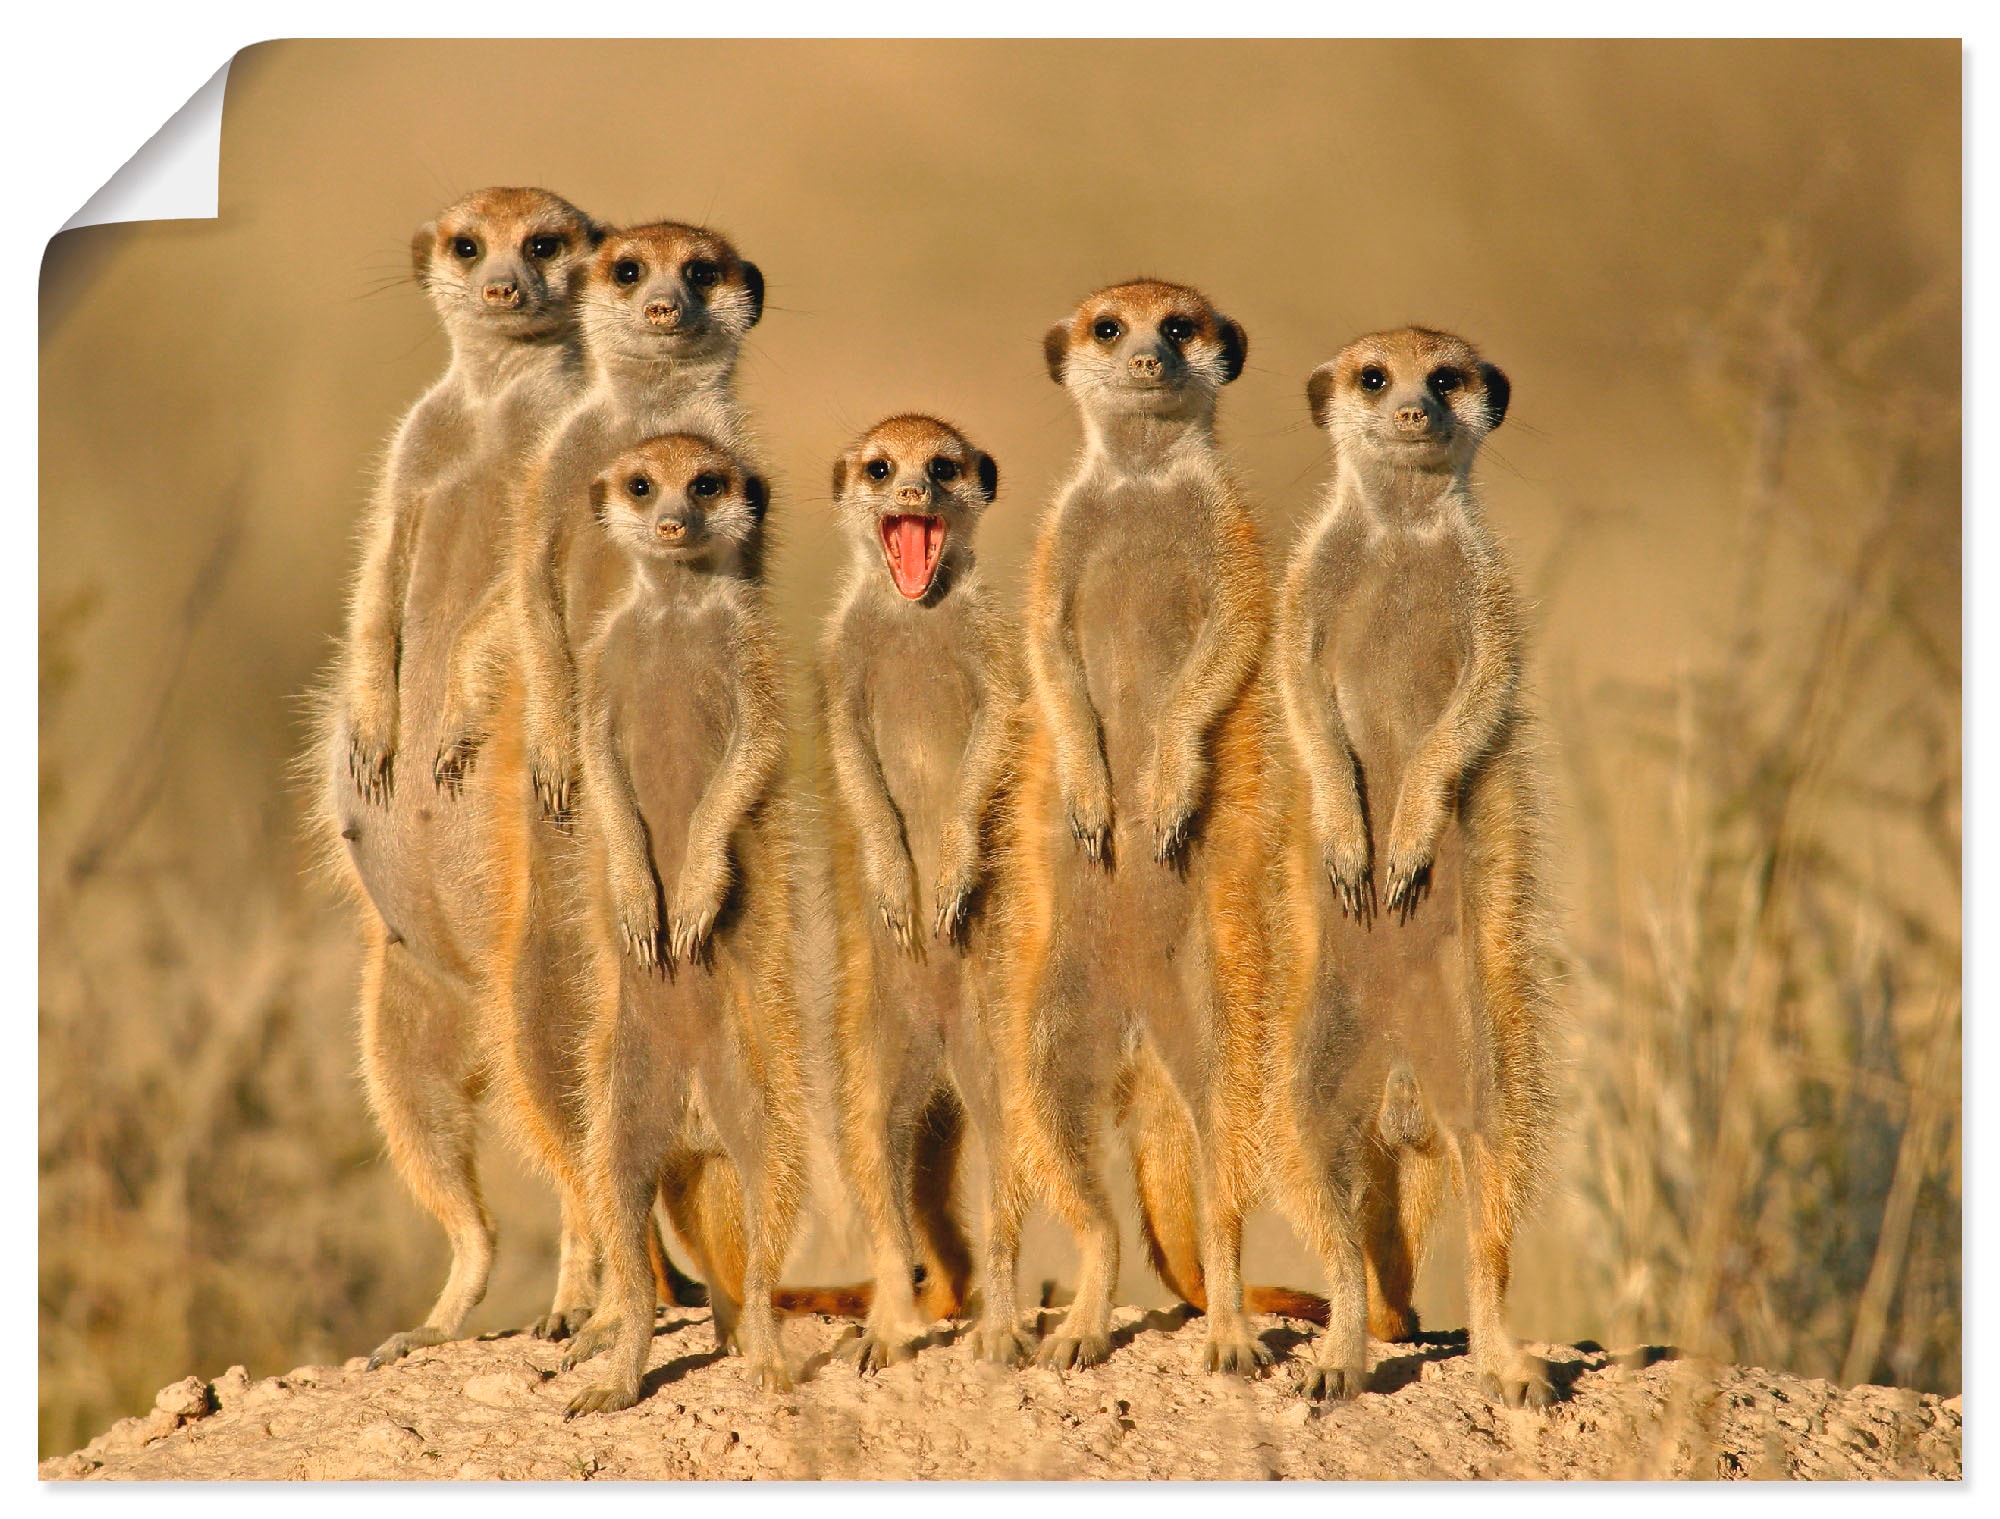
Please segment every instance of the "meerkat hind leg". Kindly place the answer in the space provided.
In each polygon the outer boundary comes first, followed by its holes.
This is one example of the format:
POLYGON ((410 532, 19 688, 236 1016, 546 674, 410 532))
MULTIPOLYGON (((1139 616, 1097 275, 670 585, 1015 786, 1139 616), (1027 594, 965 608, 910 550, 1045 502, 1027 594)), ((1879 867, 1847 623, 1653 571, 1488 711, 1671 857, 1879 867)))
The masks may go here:
POLYGON ((567 1371, 602 1353, 610 1360, 607 1377, 574 1397, 565 1416, 625 1409, 637 1402, 654 1332, 655 1282, 648 1249, 655 1199, 668 1190, 682 1106, 670 1089, 679 1083, 660 1069, 668 1060, 621 1014, 620 1080, 652 1100, 605 1103, 600 1119, 605 1129, 594 1141, 600 1152, 592 1182, 596 1232, 604 1256, 599 1304, 588 1325, 571 1342, 562 1364, 567 1371))
POLYGON ((1054 1333, 1038 1347, 1037 1362, 1055 1369, 1084 1368, 1101 1362, 1109 1356, 1109 1319, 1118 1271, 1120 1245, 1116 1215, 1095 1168, 1094 1137, 1087 1127, 1101 1106, 1093 1100, 1073 1114, 1060 1117, 1047 1143, 1043 1169, 1049 1203, 1077 1236, 1081 1255, 1077 1289, 1070 1309, 1054 1333))
POLYGON ((1424 1256, 1428 1231, 1442 1197, 1446 1175, 1444 1158, 1433 1149, 1376 1148, 1361 1211, 1367 1281, 1367 1329, 1373 1338, 1390 1343, 1413 1341, 1421 1325, 1413 1303, 1415 1280, 1424 1256))
POLYGON ((958 1172, 965 1134, 965 1112, 955 1091, 944 1083, 935 1092, 918 1129, 912 1172, 912 1217, 925 1272, 918 1307, 928 1321, 961 1317, 971 1288, 973 1265, 970 1245, 955 1212, 958 1172))
POLYGON ((476 1168, 476 1109, 482 1083, 466 1049, 469 1010, 397 946, 378 939, 370 948, 363 989, 363 1068, 370 1101, 385 1134, 392 1162, 413 1195, 446 1229, 453 1258, 446 1285, 422 1326, 390 1336, 369 1357, 370 1370, 402 1358, 412 1351, 455 1339, 468 1313, 483 1299, 495 1248, 495 1229, 481 1197, 476 1168))
POLYGON ((587 1207, 566 1185, 559 1188, 561 1213, 557 1283, 550 1311, 535 1322, 530 1331, 538 1340, 564 1340, 580 1332, 592 1317, 598 1283, 598 1255, 594 1235, 588 1226, 587 1207))
POLYGON ((1484 1393, 1509 1407, 1546 1408, 1556 1401, 1547 1363, 1527 1352, 1505 1327, 1504 1302, 1509 1282, 1514 1202, 1503 1164, 1477 1136, 1467 1144, 1468 1302, 1470 1353, 1484 1393))
POLYGON ((1349 1400, 1365 1389, 1368 1380, 1367 1295, 1364 1264, 1352 1188, 1344 1185, 1339 1176, 1317 1175, 1294 1209, 1295 1222, 1324 1267, 1327 1286, 1327 1325, 1316 1338, 1302 1373, 1300 1391, 1311 1399, 1349 1400))
POLYGON ((913 1171, 928 1108, 920 1105, 922 1073, 886 1060, 875 1074, 874 1092, 850 1117, 846 1136, 851 1182, 870 1234, 873 1275, 869 1308, 859 1335, 843 1341, 839 1353, 865 1374, 910 1358, 929 1330, 917 1309, 914 1285, 916 1249, 912 1219, 913 1171))
POLYGON ((987 1227, 980 1272, 981 1313, 977 1324, 967 1337, 970 1352, 976 1359, 1007 1366, 1020 1366, 1035 1355, 1034 1339, 1022 1328, 1016 1282, 1022 1221, 1027 1206, 1013 1155, 997 1154, 1003 1144, 989 1144, 987 1227))

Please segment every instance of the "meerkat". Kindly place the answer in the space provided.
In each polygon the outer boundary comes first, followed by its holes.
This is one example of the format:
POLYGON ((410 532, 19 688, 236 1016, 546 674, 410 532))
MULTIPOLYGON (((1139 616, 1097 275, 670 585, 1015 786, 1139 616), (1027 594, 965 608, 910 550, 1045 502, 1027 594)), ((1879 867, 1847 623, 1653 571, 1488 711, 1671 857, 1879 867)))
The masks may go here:
MULTIPOLYGON (((498 1109, 513 1138, 558 1188, 563 1218, 558 1279, 552 1309, 533 1327, 543 1338, 562 1339, 589 1321, 600 1263, 582 1178, 580 1094, 596 967, 584 923, 587 862, 569 821, 578 772, 574 653, 620 588, 627 566, 589 517, 588 485, 625 447, 688 424, 735 446, 743 429, 731 386, 741 340, 762 315, 763 275, 716 232, 671 222, 606 230, 577 281, 576 303, 587 377, 568 408, 548 424, 534 460, 518 475, 509 504, 509 568, 500 585, 465 618, 453 649, 432 775, 441 794, 472 792, 493 817, 491 941, 485 973, 495 995, 490 1028, 498 1109)), ((658 1246, 662 1296, 699 1301, 658 1246)))
POLYGON ((1315 422, 1330 434, 1336 470, 1321 511, 1300 535, 1285 576, 1273 654, 1296 773, 1279 899, 1282 981, 1272 1042, 1273 1170, 1282 1198, 1327 1269, 1329 1316, 1303 1380, 1310 1396, 1352 1397, 1366 1385, 1367 1333, 1400 1340, 1416 1330, 1410 1295, 1443 1184, 1456 1177, 1468 1192, 1470 1354, 1489 1393, 1511 1405, 1546 1406, 1553 1397, 1546 1366, 1524 1352, 1503 1323, 1512 1234, 1544 1165, 1553 1104, 1549 1049, 1554 961, 1538 864, 1542 815, 1529 717, 1520 697, 1524 637, 1515 592, 1469 479, 1478 448, 1507 415, 1510 383, 1460 337, 1410 327, 1361 337, 1311 376, 1307 396, 1315 422))
POLYGON ((600 1308, 566 1355, 566 1368, 608 1351, 610 1375, 571 1402, 570 1415, 627 1408, 636 1402, 652 1336, 654 1293, 644 1238, 657 1192, 710 1286, 718 1348, 738 1347, 761 1385, 790 1386, 771 1299, 806 1184, 807 1119, 801 1029, 791 979, 792 824, 779 788, 786 747, 778 640, 765 611, 758 566, 767 490, 740 455, 710 439, 675 433, 624 451, 587 486, 590 508, 629 564, 627 591, 580 653, 581 819, 590 850, 594 915, 608 952, 587 1049, 588 1175, 606 1267, 600 1308))
POLYGON ((499 188, 468 195, 418 230, 411 245, 415 271, 451 343, 451 364, 397 430, 373 506, 321 740, 316 825, 362 908, 366 949, 361 1002, 362 1067, 367 1094, 398 1173, 450 1236, 453 1261, 445 1289, 421 1327, 391 1337, 373 1355, 376 1363, 452 1337, 484 1292, 495 1237, 476 1179, 475 1110, 488 1075, 480 1013, 489 948, 489 815, 477 804, 457 805, 401 774, 400 753, 429 753, 443 721, 449 652, 461 615, 489 589, 505 565, 494 506, 523 468, 546 414, 560 410, 582 383, 572 288, 600 235, 590 218, 560 197, 539 189, 499 188))
POLYGON ((1095 1139, 1104 1114, 1118 1115, 1132 1148, 1148 1251, 1163 1280, 1207 1315, 1206 1363, 1213 1370, 1250 1371, 1271 1359, 1244 1318, 1240 1268, 1241 1220, 1258 1174, 1257 1050, 1263 993, 1260 898, 1269 850, 1265 775, 1272 740, 1259 664, 1269 619, 1259 530, 1226 466, 1213 430, 1217 392, 1242 371, 1245 333, 1194 289, 1145 279, 1097 291, 1045 335, 1047 369, 1077 403, 1085 435, 1081 457, 1042 520, 1033 557, 1026 643, 1033 695, 1009 859, 1010 1067, 1032 1179, 1081 1240, 1080 1280, 1070 1312, 1037 1353, 1047 1365, 1090 1364, 1105 1358, 1119 1241, 1095 1139))
MULTIPOLYGON (((1022 685, 1013 631, 978 571, 973 541, 979 521, 998 493, 996 462, 952 426, 924 415, 896 415, 869 429, 835 461, 831 491, 852 550, 843 586, 819 644, 819 698, 831 823, 839 988, 832 1032, 839 1125, 847 1173, 872 1236, 875 1275, 864 1332, 842 1347, 864 1372, 908 1357, 935 1320, 962 1313, 973 1274, 970 1248, 952 1212, 958 1153, 968 1118, 987 1155, 991 1219, 1011 1211, 1012 1171, 999 1074, 983 999, 993 818, 1018 724, 1022 685), (923 1313, 913 1286, 922 1253, 923 1313)), ((1017 1326, 1012 1259, 989 1259, 982 1277, 983 1319, 974 1336, 978 1354, 1013 1363, 1030 1348, 1017 1326)), ((989 1245, 1004 1244, 1004 1230, 989 1230, 989 1245)))

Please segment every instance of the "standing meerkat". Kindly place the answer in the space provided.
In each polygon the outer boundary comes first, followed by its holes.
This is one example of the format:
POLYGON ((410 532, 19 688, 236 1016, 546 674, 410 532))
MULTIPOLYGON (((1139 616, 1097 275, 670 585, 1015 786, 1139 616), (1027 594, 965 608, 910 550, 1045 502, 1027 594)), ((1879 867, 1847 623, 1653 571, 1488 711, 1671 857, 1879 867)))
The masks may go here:
MULTIPOLYGON (((833 1028, 839 1122, 846 1169, 872 1235, 875 1283, 864 1333, 844 1347, 864 1371, 906 1358, 934 1320, 962 1313, 972 1275, 971 1253, 952 1211, 959 1149, 968 1117, 987 1155, 992 1220, 1014 1209, 1001 1085, 984 1004, 983 962, 990 952, 987 893, 995 805, 1014 738, 1022 689, 1011 629, 976 568, 974 532, 999 488, 996 462, 953 427, 925 415, 887 418, 856 440, 833 466, 832 493, 853 551, 844 585, 819 644, 819 705, 827 759, 839 985, 833 1028), (922 1314, 912 1285, 920 1254, 925 1275, 922 1314)), ((1024 1355, 1005 1229, 992 1228, 981 1291, 980 1353, 1011 1362, 1024 1355)))
MULTIPOLYGON (((691 425, 735 448, 743 435, 732 382, 742 340, 762 315, 763 275, 716 232, 667 221, 606 231, 578 282, 577 308, 589 378, 572 405, 545 430, 538 456, 517 480, 511 503, 511 567, 504 585, 465 621, 453 653, 443 732, 433 766, 440 788, 455 794, 469 784, 496 818, 490 980, 497 996, 490 1030, 500 1113, 526 1152, 557 1184, 563 1211, 561 1258, 554 1302, 535 1332, 560 1339, 587 1322, 595 1297, 598 1259, 581 1169, 580 1082, 595 974, 584 918, 586 854, 568 824, 579 769, 575 653, 626 581, 630 566, 590 516, 589 485, 619 453, 646 438, 691 425)), ((636 932, 661 950, 666 925, 650 897, 628 903, 636 932)), ((662 1293, 684 1302, 688 1295, 661 1250, 662 1293)))
POLYGON ((709 1283, 719 1350, 735 1343, 762 1385, 789 1386, 771 1299, 806 1185, 806 1106, 801 1029, 793 990, 791 824, 777 790, 785 753, 782 669, 758 574, 766 487, 737 454, 707 439, 678 434, 653 439, 623 453, 588 486, 586 498, 630 566, 627 593, 581 653, 582 805, 600 939, 623 947, 598 957, 604 978, 586 1051, 589 1188, 606 1262, 601 1307, 565 1358, 566 1367, 608 1350, 609 1378, 575 1397, 570 1414, 615 1410, 636 1403, 653 1331, 655 1297, 645 1238, 657 1192, 709 1283), (633 914, 643 897, 654 915, 664 895, 671 930, 657 938, 633 914))
POLYGON ((1409 1297, 1446 1176, 1468 1190, 1470 1353, 1488 1392, 1513 1406, 1551 1402, 1547 1370, 1509 1335, 1502 1317, 1513 1231, 1544 1163, 1553 1104, 1549 1046, 1554 962, 1539 867, 1541 811, 1529 722, 1520 697, 1523 633, 1514 590, 1468 478, 1479 445, 1507 414, 1507 377, 1457 336, 1410 327, 1359 338, 1310 377, 1308 404, 1331 439, 1337 472, 1320 513, 1301 535, 1285 577, 1274 654, 1297 776, 1279 901, 1278 962, 1287 968, 1272 1043, 1273 1173, 1286 1207, 1326 1266, 1330 1314, 1304 1380, 1311 1396, 1353 1397, 1366 1383, 1367 1332, 1400 1340, 1417 1327, 1409 1297))
POLYGON ((1048 372, 1076 401, 1085 433, 1081 457, 1043 519, 1034 553, 1027 628, 1033 719, 1020 766, 1017 838, 1009 851, 1012 1064, 1035 1181, 1082 1243, 1079 1287, 1067 1317, 1038 1353, 1050 1365, 1090 1364, 1106 1357, 1119 1239, 1096 1142, 1102 1116, 1117 1113, 1130 1139, 1149 1255, 1169 1286, 1207 1313, 1210 1368, 1246 1372, 1271 1358, 1248 1328, 1239 1273, 1242 1212, 1256 1177, 1257 1043, 1263 984, 1259 899, 1268 852, 1264 789, 1271 738, 1258 666, 1269 616, 1259 532, 1229 473, 1213 431, 1217 391, 1242 371, 1244 332, 1190 287, 1144 280, 1097 291, 1045 336, 1048 372))
POLYGON ((562 408, 582 382, 571 288, 599 235, 589 217, 542 189, 501 188, 477 192, 443 211, 413 239, 414 266, 452 345, 451 365, 399 427, 374 505, 326 722, 319 810, 365 913, 366 952, 361 1001, 362 1066, 368 1097, 401 1177, 451 1238, 452 1266, 445 1289, 421 1327, 391 1337, 374 1354, 376 1364, 452 1337, 483 1294, 495 1242, 475 1168, 475 1109, 488 1077, 480 1010, 490 958, 490 814, 475 800, 461 804, 399 777, 398 752, 429 754, 443 725, 449 653, 460 619, 499 579, 504 559, 496 509, 526 463, 546 415, 562 408))

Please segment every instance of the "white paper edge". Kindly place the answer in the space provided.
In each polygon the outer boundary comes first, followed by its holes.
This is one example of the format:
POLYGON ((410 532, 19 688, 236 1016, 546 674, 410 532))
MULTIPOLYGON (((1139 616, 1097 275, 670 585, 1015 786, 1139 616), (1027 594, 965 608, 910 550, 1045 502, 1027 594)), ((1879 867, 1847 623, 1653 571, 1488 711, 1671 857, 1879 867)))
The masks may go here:
POLYGON ((84 226, 129 221, 213 219, 219 215, 219 175, 222 114, 230 62, 226 61, 199 90, 60 228, 61 232, 84 226))

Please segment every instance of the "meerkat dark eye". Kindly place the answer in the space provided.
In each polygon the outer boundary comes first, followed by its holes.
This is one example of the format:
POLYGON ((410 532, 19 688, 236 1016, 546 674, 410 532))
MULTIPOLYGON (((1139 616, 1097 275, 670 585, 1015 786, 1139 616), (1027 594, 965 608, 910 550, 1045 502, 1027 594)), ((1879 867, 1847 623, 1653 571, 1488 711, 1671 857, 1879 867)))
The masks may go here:
POLYGON ((868 461, 864 467, 865 473, 872 479, 880 481, 887 478, 890 473, 890 466, 887 460, 878 458, 868 461))
POLYGON ((1379 366, 1369 364, 1361 369, 1358 379, 1362 390, 1370 392, 1379 392, 1386 386, 1388 379, 1386 372, 1379 366))
POLYGON ((651 493, 652 485, 649 479, 642 475, 635 475, 628 480, 627 487, 628 494, 635 499, 641 499, 646 497, 651 493))
POLYGON ((1095 321, 1092 326, 1092 334, 1100 342, 1109 344, 1116 341, 1122 334, 1124 329, 1118 321, 1112 318, 1104 317, 1095 321))
POLYGON ((928 464, 928 472, 931 479, 940 484, 947 484, 959 478, 962 472, 961 466, 955 461, 947 457, 939 456, 933 458, 928 464))
POLYGON ((704 472, 693 479, 691 486, 693 493, 700 497, 712 497, 721 493, 726 488, 726 481, 723 476, 712 472, 704 472))
POLYGON ((1464 376, 1458 371, 1448 367, 1441 367, 1431 373, 1428 379, 1428 385, 1433 394, 1442 398, 1462 388, 1464 384, 1464 376))
POLYGON ((637 261, 628 259, 616 262, 613 266, 612 275, 617 284, 630 286, 637 283, 641 275, 641 266, 637 261))
POLYGON ((460 236, 452 238, 450 245, 452 253, 461 260, 470 261, 478 257, 479 245, 472 238, 460 236))
POLYGON ((531 258, 540 261, 551 259, 561 252, 563 245, 562 239, 554 236, 543 235, 529 238, 526 250, 531 258))
POLYGON ((683 277, 689 285, 699 288, 712 287, 722 279, 722 270, 717 264, 703 260, 693 260, 684 265, 682 271, 683 277))
POLYGON ((1178 346, 1192 338, 1198 329, 1194 322, 1182 316, 1175 316, 1165 319, 1161 324, 1161 332, 1170 341, 1178 346))

